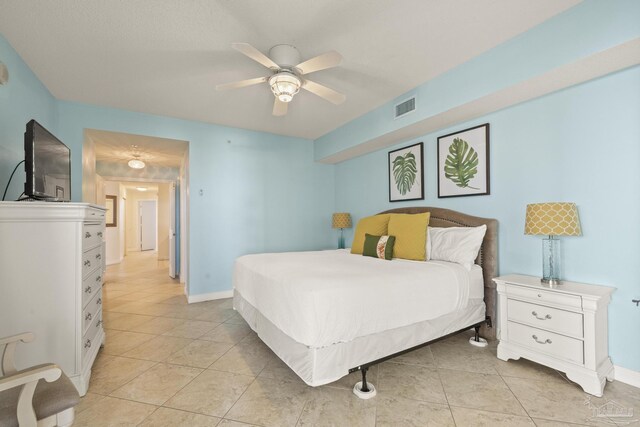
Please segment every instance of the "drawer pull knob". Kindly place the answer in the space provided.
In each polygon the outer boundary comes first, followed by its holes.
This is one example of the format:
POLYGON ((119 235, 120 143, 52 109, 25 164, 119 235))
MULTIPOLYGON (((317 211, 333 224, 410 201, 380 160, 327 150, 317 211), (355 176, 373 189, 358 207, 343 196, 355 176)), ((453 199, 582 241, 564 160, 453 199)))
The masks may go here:
POLYGON ((98 232, 97 234, 99 237, 103 237, 103 233, 102 232, 98 232))
POLYGON ((100 282, 102 278, 100 277, 102 276, 97 276, 95 280, 96 282, 100 282))
POLYGON ((91 340, 89 339, 85 342, 84 347, 85 348, 90 348, 91 346, 91 340))
POLYGON ((537 343, 542 344, 550 344, 553 342, 549 339, 544 340, 546 341, 540 341, 536 335, 532 335, 532 337, 537 343))
POLYGON ((98 298, 96 302, 97 305, 101 305, 102 303, 102 299, 100 298, 98 298))
POLYGON ((85 321, 89 321, 93 318, 92 317, 91 313, 87 313, 87 315, 85 317, 85 321))
POLYGON ((101 260, 101 254, 96 254, 95 258, 99 260, 100 258, 101 260))
POLYGON ((540 299, 542 296, 542 294, 537 294, 537 295, 540 299))
POLYGON ((98 327, 98 328, 102 325, 103 321, 101 320, 100 320, 96 323, 96 327, 98 327))
POLYGON ((90 232, 85 232, 85 238, 91 238, 91 236, 92 236, 90 232))
POLYGON ((85 293, 89 293, 89 295, 92 291, 92 287, 91 286, 87 286, 85 289, 85 293))
POLYGON ((548 314, 543 317, 539 317, 536 311, 532 311, 531 314, 539 320, 547 320, 553 318, 548 314))
POLYGON ((84 260, 84 266, 89 267, 91 266, 91 264, 90 260, 86 260, 85 262, 84 260))

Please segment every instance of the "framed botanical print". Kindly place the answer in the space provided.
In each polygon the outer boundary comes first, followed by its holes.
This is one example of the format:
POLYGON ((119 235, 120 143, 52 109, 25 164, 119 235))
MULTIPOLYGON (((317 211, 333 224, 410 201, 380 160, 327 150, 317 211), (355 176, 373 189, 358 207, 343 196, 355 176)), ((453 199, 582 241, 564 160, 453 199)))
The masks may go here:
POLYGON ((421 142, 416 144, 389 152, 388 154, 389 182, 389 202, 416 200, 424 200, 424 179, 423 156, 423 143, 421 142))
POLYGON ((105 198, 106 207, 107 209, 105 219, 106 217, 106 227, 117 227, 117 195, 106 195, 105 198))
POLYGON ((489 123, 439 137, 437 145, 438 173, 438 198, 483 195, 490 195, 489 164, 489 123))

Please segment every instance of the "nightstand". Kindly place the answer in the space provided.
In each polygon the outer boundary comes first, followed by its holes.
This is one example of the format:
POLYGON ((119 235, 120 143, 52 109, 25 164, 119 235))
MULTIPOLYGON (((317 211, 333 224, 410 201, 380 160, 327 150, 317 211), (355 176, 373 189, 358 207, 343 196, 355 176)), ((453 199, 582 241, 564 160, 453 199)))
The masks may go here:
POLYGON ((601 397, 607 380, 613 380, 613 366, 608 354, 607 319, 608 305, 614 288, 603 286, 564 281, 559 286, 552 288, 540 282, 540 278, 522 275, 508 275, 492 279, 497 283, 498 301, 498 315, 500 330, 500 340, 497 350, 498 359, 504 360, 524 358, 547 366, 565 373, 569 379, 579 384, 587 393, 601 397))

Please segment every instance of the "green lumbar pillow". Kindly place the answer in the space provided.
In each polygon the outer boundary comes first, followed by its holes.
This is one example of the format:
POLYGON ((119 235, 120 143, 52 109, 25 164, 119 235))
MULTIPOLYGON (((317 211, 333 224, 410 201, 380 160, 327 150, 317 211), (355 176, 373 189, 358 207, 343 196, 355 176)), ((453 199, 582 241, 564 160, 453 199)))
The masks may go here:
POLYGON ((365 238, 363 250, 363 255, 382 259, 391 260, 393 255, 393 249, 395 241, 395 237, 386 235, 380 236, 365 234, 365 238))

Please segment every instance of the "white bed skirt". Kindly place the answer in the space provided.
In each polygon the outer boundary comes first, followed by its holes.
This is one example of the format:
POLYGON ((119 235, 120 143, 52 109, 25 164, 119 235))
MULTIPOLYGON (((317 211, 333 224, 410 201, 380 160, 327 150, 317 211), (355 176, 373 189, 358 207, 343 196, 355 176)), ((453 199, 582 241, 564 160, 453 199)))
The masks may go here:
POLYGON ((349 342, 338 343, 320 348, 312 348, 295 341, 279 329, 243 298, 238 291, 234 289, 234 309, 239 312, 249 325, 268 346, 309 386, 319 386, 333 382, 348 374, 348 370, 361 365, 435 339, 485 320, 485 302, 481 299, 470 299, 466 308, 434 319, 399 328, 357 338, 349 342))

